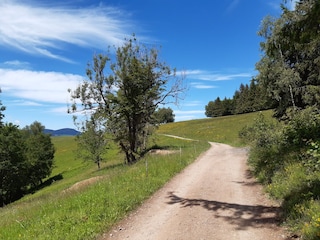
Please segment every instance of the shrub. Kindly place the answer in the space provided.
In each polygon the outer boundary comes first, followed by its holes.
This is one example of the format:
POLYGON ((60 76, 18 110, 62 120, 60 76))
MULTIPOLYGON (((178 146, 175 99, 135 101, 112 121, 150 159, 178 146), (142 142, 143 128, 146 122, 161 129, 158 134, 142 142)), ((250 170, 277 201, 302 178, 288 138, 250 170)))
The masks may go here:
POLYGON ((262 183, 269 183, 272 177, 277 170, 282 167, 283 160, 281 153, 281 132, 278 125, 265 119, 264 115, 261 112, 255 120, 253 125, 246 127, 240 131, 239 135, 242 140, 246 143, 250 145, 249 163, 254 173, 262 183))

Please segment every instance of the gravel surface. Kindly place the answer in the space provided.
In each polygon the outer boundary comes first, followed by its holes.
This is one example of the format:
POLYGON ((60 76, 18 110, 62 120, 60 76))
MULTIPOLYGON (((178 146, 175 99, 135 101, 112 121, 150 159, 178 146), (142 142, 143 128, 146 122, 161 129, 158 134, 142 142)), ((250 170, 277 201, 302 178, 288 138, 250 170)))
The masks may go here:
POLYGON ((246 165, 247 151, 243 148, 234 148, 224 144, 211 143, 212 147, 157 192, 139 208, 118 224, 109 232, 104 233, 100 239, 123 240, 127 239, 134 240, 182 240, 191 239, 198 240, 202 239, 227 240, 269 240, 288 239, 285 230, 278 226, 280 207, 265 196, 261 187, 250 174, 246 165))

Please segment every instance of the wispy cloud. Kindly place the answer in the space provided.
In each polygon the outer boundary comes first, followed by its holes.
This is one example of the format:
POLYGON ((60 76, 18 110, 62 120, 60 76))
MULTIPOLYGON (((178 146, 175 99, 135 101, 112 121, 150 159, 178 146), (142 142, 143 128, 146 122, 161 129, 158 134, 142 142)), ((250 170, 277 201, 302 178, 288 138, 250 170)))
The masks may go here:
POLYGON ((206 85, 202 83, 196 82, 192 82, 190 85, 195 88, 198 89, 209 89, 216 88, 216 86, 212 85, 206 85))
POLYGON ((30 67, 30 66, 29 62, 26 62, 17 60, 13 60, 11 61, 7 61, 3 63, 0 63, 0 66, 7 68, 12 68, 19 69, 17 68, 22 69, 20 68, 25 69, 26 69, 30 67))
POLYGON ((211 81, 223 81, 236 79, 241 78, 247 78, 252 77, 253 74, 248 72, 232 73, 219 73, 202 70, 187 70, 183 73, 185 73, 187 78, 190 79, 198 80, 211 81))
POLYGON ((36 5, 35 1, 27 2, 29 1, 7 0, 0 0, 0 7, 1 11, 0 18, 0 44, 4 47, 10 47, 28 53, 36 55, 40 55, 65 61, 72 62, 72 60, 64 57, 60 54, 56 53, 57 51, 61 52, 65 44, 70 44, 82 47, 92 47, 104 49, 108 45, 116 45, 122 42, 125 36, 132 33, 132 24, 128 19, 128 14, 116 8, 102 6, 81 8, 73 9, 65 5, 58 7, 48 7, 42 4, 36 5))
POLYGON ((83 77, 79 75, 72 74, 68 74, 56 72, 48 72, 24 70, 0 69, 0 86, 2 90, 6 95, 26 100, 25 104, 26 103, 32 104, 49 103, 61 103, 66 104, 70 98, 70 94, 67 92, 68 88, 75 89, 78 85, 83 79, 83 77))
POLYGON ((10 105, 23 106, 43 106, 43 104, 36 102, 32 101, 20 100, 14 100, 9 102, 10 105))
POLYGON ((181 105, 185 107, 189 107, 202 106, 203 105, 201 101, 184 101, 181 105))
POLYGON ((240 1, 241 0, 232 0, 232 2, 228 5, 227 10, 228 13, 233 11, 238 5, 240 1))

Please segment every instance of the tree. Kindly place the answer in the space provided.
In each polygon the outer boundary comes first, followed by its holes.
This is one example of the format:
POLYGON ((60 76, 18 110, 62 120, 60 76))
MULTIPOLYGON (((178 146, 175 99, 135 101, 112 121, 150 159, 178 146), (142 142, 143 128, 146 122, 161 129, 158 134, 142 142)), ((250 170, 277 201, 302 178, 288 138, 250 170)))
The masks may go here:
POLYGON ((148 135, 148 127, 152 120, 152 117, 159 104, 165 103, 169 101, 177 101, 179 94, 184 91, 182 84, 183 77, 177 78, 176 71, 158 60, 158 52, 155 48, 150 49, 137 43, 137 39, 133 38, 126 41, 124 45, 116 49, 116 61, 113 63, 108 55, 101 54, 94 56, 93 63, 88 65, 87 72, 88 79, 83 82, 78 88, 73 91, 69 90, 74 103, 71 108, 71 112, 82 111, 90 111, 97 112, 99 116, 103 116, 106 120, 106 130, 112 134, 114 140, 120 147, 125 154, 127 163, 134 163, 144 150, 148 135), (81 107, 77 106, 76 101, 81 100, 81 107), (108 72, 106 68, 110 68, 108 72))
POLYGON ((304 0, 297 3, 295 10, 291 11, 283 7, 283 13, 279 19, 273 19, 270 17, 265 18, 258 34, 265 39, 261 44, 261 48, 264 53, 264 55, 256 65, 259 74, 257 78, 258 82, 262 84, 267 91, 277 102, 275 115, 279 118, 286 117, 288 111, 293 110, 305 109, 309 106, 319 106, 320 94, 320 81, 319 77, 320 73, 320 21, 319 17, 320 13, 320 2, 315 0, 304 0))
POLYGON ((174 116, 173 111, 170 107, 168 108, 160 108, 155 111, 154 116, 156 123, 159 124, 174 122, 175 118, 174 120, 175 114, 174 116))
POLYGON ((214 100, 216 101, 210 101, 205 107, 206 112, 205 113, 207 117, 213 117, 222 116, 223 109, 222 108, 222 103, 219 97, 218 97, 214 100))
POLYGON ((227 98, 225 97, 222 101, 223 115, 221 116, 225 116, 234 114, 234 100, 229 98, 227 98))
POLYGON ((22 136, 22 132, 18 128, 16 125, 10 124, 4 124, 0 129, 0 206, 9 203, 22 197, 26 188, 28 185, 28 165, 26 160, 25 149, 25 143, 22 136))
MULTIPOLYGON (((5 109, 5 106, 3 106, 1 100, 0 102, 0 127, 3 126, 3 121, 2 121, 4 117, 4 114, 1 112, 5 111, 6 107, 5 109)), ((1 90, 0 88, 0 92, 1 94, 1 90)))
POLYGON ((43 131, 46 128, 39 122, 36 121, 29 126, 27 126, 22 130, 24 134, 26 148, 25 153, 27 158, 28 164, 28 178, 30 183, 35 187, 42 183, 42 179, 46 178, 51 174, 54 163, 54 157, 55 149, 53 143, 51 142, 51 138, 49 134, 44 134, 43 131))
POLYGON ((212 117, 225 116, 233 114, 234 110, 234 103, 233 99, 229 99, 225 97, 222 101, 219 96, 214 100, 216 101, 209 101, 208 105, 205 106, 205 113, 207 117, 212 117))
POLYGON ((100 170, 100 164, 103 159, 103 155, 107 149, 107 142, 105 128, 103 124, 103 119, 93 116, 89 118, 91 119, 84 122, 85 125, 81 128, 83 132, 79 135, 77 135, 78 151, 78 155, 85 160, 90 160, 94 161, 97 165, 100 170))

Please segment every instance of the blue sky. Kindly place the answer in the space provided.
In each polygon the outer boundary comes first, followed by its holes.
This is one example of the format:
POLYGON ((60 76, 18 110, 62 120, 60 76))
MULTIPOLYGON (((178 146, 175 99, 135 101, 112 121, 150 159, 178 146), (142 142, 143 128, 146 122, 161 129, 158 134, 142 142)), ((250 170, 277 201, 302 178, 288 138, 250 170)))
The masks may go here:
MULTIPOLYGON (((255 74, 255 63, 260 59, 261 53, 259 47, 260 38, 256 35, 262 20, 266 15, 279 16, 281 0, 254 1, 250 0, 233 0, 215 1, 211 0, 185 1, 159 0, 89 0, 0 0, 0 86, 1 90, 0 99, 5 107, 5 122, 11 122, 23 127, 35 121, 41 122, 46 128, 55 129, 67 127, 74 128, 72 116, 67 113, 68 104, 72 103, 67 88, 75 89, 85 76, 86 65, 95 53, 105 53, 109 46, 122 44, 124 38, 135 33, 140 42, 156 47, 160 47, 160 58, 173 68, 186 73, 186 83, 188 87, 184 100, 180 101, 179 106, 169 105, 174 111, 176 121, 204 118, 205 105, 216 98, 232 97, 242 83, 247 84, 255 74)), ((290 8, 295 4, 289 1, 290 8)))

